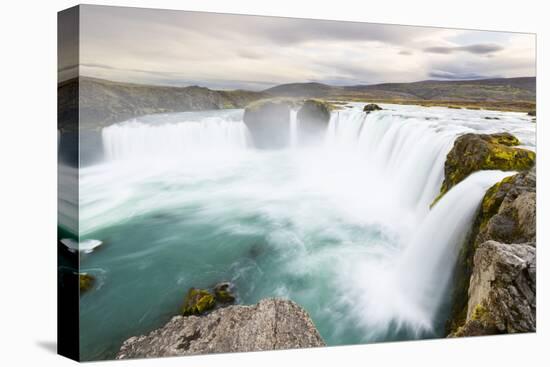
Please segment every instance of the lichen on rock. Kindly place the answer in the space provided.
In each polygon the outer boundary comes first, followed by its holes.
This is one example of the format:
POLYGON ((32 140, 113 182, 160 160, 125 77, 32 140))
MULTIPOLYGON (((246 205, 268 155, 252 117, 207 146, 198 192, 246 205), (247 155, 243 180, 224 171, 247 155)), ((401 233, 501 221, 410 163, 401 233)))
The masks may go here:
POLYGON ((187 293, 181 310, 183 315, 198 315, 210 310, 214 308, 216 304, 216 300, 214 295, 207 290, 202 289, 190 288, 187 293))
POLYGON ((219 353, 242 352, 326 346, 324 342, 307 312, 291 300, 275 299, 264 299, 257 304, 249 306, 233 306, 217 309, 208 314, 201 316, 174 317, 164 326, 146 335, 130 338, 123 343, 116 358, 121 359, 203 354, 208 353, 219 353))

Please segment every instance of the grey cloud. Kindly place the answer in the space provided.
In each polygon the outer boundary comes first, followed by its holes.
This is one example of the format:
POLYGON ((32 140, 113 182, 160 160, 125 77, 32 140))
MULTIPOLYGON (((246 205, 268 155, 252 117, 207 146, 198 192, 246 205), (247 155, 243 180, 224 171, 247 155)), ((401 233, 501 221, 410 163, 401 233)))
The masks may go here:
POLYGON ((473 45, 463 46, 447 47, 441 46, 437 47, 429 47, 424 49, 424 51, 429 53, 444 54, 451 54, 455 52, 466 52, 474 54, 488 54, 500 51, 504 49, 502 46, 495 44, 471 44, 473 45))
POLYGON ((406 50, 402 50, 397 54, 402 55, 411 55, 414 54, 410 51, 406 50))

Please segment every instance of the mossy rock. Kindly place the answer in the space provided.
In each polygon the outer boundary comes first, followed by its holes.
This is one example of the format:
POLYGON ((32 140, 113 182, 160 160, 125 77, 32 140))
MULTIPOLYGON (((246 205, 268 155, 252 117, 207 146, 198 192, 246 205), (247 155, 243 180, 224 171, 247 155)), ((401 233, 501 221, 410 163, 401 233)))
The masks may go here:
POLYGON ((371 103, 364 106, 363 111, 367 113, 367 114, 374 111, 382 110, 382 109, 379 105, 371 103))
POLYGON ((190 288, 185 298, 184 303, 181 311, 184 316, 193 315, 199 315, 214 308, 216 304, 215 296, 207 290, 202 289, 190 288))
POLYGON ((235 302, 236 298, 232 292, 232 287, 231 283, 227 282, 222 282, 224 283, 220 283, 214 287, 214 293, 216 301, 217 302, 223 304, 229 304, 235 302))
POLYGON ((79 276, 79 288, 81 293, 83 293, 91 289, 95 283, 95 279, 92 275, 85 273, 80 273, 79 276))
POLYGON ((438 196, 431 205, 432 207, 447 192, 453 187, 474 172, 482 170, 521 171, 527 170, 535 164, 536 156, 535 152, 526 149, 516 148, 521 142, 514 136, 508 133, 488 134, 490 135, 469 133, 461 136, 456 139, 453 147, 447 156, 445 164, 445 177, 438 196))

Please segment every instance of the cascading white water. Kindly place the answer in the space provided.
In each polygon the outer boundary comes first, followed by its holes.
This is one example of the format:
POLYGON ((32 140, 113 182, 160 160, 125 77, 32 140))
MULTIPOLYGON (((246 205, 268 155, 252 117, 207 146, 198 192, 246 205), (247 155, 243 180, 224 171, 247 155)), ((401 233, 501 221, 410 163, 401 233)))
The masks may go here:
POLYGON ((135 120, 109 126, 102 131, 105 154, 108 160, 115 160, 128 159, 132 160, 162 156, 175 158, 206 151, 223 151, 245 149, 248 144, 248 136, 246 128, 242 121, 227 121, 222 118, 209 117, 198 121, 189 121, 166 124, 162 123, 158 124, 140 122, 135 120))
POLYGON ((481 172, 470 176, 447 193, 431 211, 429 207, 442 184, 445 158, 457 135, 469 132, 489 133, 507 131, 517 136, 527 148, 534 149, 534 125, 520 114, 384 105, 384 110, 365 115, 361 103, 332 113, 324 142, 300 145, 296 111, 291 112, 290 149, 259 151, 248 144, 248 131, 242 120, 243 110, 217 111, 156 115, 109 126, 101 132, 106 161, 80 168, 79 232, 82 238, 104 241, 104 249, 84 258, 83 269, 93 273, 97 269, 110 276, 101 298, 82 298, 83 324, 89 331, 83 349, 118 334, 129 316, 138 325, 147 320, 139 334, 158 326, 154 310, 170 315, 172 305, 181 301, 181 289, 229 280, 235 282, 243 303, 255 303, 261 298, 275 296, 289 297, 306 308, 329 345, 440 336, 436 320, 445 297, 457 250, 486 189, 509 173, 481 172), (145 300, 121 299, 118 294, 142 294, 143 289, 153 295, 145 300), (109 318, 109 327, 98 327, 97 319, 109 318), (488 115, 499 117, 498 123, 483 119, 488 115), (166 300, 166 305, 158 306, 158 299, 166 300), (131 307, 132 315, 122 314, 131 307))
POLYGON ((297 111, 296 109, 292 109, 290 113, 290 143, 293 148, 297 147, 298 143, 298 126, 297 115, 297 111))

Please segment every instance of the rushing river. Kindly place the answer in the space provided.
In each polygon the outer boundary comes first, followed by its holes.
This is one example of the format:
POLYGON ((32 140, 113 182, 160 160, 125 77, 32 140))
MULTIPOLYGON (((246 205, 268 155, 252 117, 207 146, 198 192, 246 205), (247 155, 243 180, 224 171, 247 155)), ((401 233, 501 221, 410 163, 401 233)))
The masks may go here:
MULTIPOLYGON (((209 287, 223 280, 235 283, 239 303, 252 304, 266 297, 288 297, 306 308, 328 345, 337 345, 443 336, 443 324, 447 315, 448 285, 458 248, 486 189, 512 172, 487 171, 473 174, 450 191, 431 211, 428 207, 438 193, 442 182, 445 157, 457 136, 469 132, 509 132, 518 137, 526 148, 535 149, 535 126, 526 114, 393 105, 381 105, 385 110, 365 115, 362 111, 363 104, 353 104, 332 114, 326 137, 316 145, 302 147, 296 136, 296 113, 292 113, 290 148, 277 151, 255 151, 242 118, 243 110, 230 110, 151 115, 103 128, 97 146, 88 149, 83 139, 81 153, 101 149, 100 159, 79 169, 80 240, 102 240, 103 245, 80 256, 81 270, 97 277, 96 287, 81 296, 81 350, 83 360, 113 357, 123 340, 161 326, 177 313, 188 287, 209 287)), ((75 229, 75 222, 61 216, 62 226, 75 229)), ((70 203, 64 202, 60 209, 71 213, 70 203)), ((67 166, 59 174, 72 174, 67 166)))

